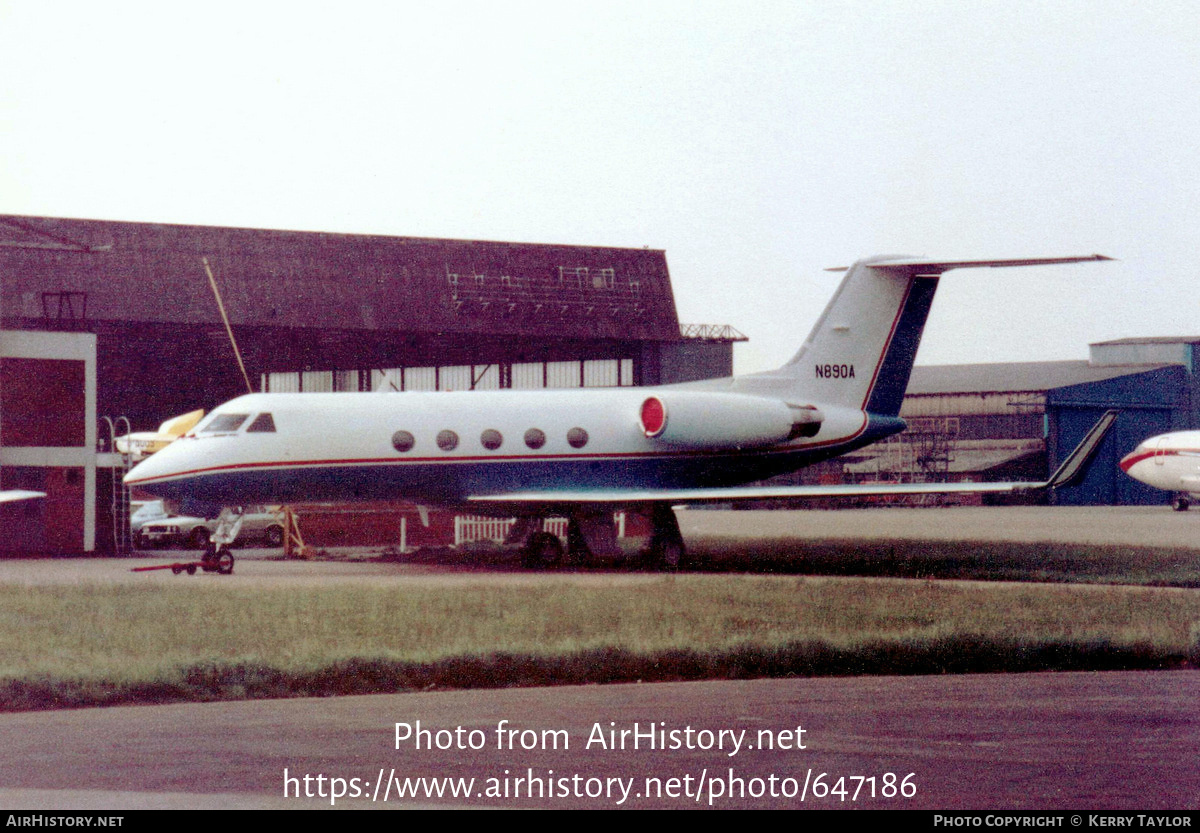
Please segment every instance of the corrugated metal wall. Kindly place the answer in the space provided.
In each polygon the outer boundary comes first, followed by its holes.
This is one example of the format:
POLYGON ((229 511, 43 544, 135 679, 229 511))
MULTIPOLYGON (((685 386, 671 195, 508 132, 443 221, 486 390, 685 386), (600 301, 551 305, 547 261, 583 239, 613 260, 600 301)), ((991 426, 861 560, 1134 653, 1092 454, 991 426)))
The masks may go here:
MULTIPOLYGON (((370 390, 431 391, 495 390, 503 388, 526 389, 630 386, 635 383, 633 359, 588 360, 503 364, 389 368, 369 371, 370 390)), ((349 371, 267 372, 261 375, 262 392, 301 392, 358 391, 369 372, 349 371)))
POLYGON ((1170 493, 1147 486, 1125 475, 1118 466, 1119 460, 1147 437, 1188 426, 1192 379, 1183 367, 1178 366, 1122 376, 1100 382, 1063 387, 1047 392, 1047 406, 1051 468, 1057 466, 1108 408, 1120 409, 1117 421, 1079 486, 1057 490, 1054 499, 1060 505, 1155 505, 1169 503, 1170 493))

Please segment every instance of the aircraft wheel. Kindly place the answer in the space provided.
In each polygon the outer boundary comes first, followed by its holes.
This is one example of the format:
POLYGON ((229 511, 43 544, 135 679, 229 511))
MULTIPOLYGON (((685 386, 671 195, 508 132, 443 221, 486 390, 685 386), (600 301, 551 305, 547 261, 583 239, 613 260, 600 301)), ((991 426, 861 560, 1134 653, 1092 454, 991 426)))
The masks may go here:
POLYGON ((660 548, 659 557, 658 559, 662 567, 669 570, 673 570, 677 569, 681 566, 684 559, 684 546, 682 542, 674 541, 665 542, 660 548))
POLYGON ((215 545, 210 543, 201 556, 200 566, 206 572, 212 572, 217 570, 217 555, 215 545))
POLYGON ((563 558, 563 545, 557 536, 546 531, 533 535, 527 544, 524 562, 526 566, 534 568, 555 568, 561 565, 563 558))
POLYGON ((189 564, 185 568, 189 576, 195 575, 197 569, 195 564, 189 564))
POLYGON ((1172 506, 1175 511, 1187 511, 1190 505, 1188 498, 1181 496, 1173 499, 1172 506))
POLYGON ((171 567, 173 575, 178 575, 182 573, 184 568, 179 565, 175 565, 171 567))
POLYGON ((589 563, 592 555, 578 520, 572 518, 568 522, 564 563, 570 565, 589 563))
POLYGON ((685 558, 685 549, 682 542, 675 541, 655 542, 649 549, 643 551, 643 560, 646 567, 650 569, 671 571, 679 569, 685 558))
POLYGON ((216 571, 221 575, 227 575, 232 574, 234 566, 234 555, 227 549, 223 548, 217 553, 216 560, 216 571))

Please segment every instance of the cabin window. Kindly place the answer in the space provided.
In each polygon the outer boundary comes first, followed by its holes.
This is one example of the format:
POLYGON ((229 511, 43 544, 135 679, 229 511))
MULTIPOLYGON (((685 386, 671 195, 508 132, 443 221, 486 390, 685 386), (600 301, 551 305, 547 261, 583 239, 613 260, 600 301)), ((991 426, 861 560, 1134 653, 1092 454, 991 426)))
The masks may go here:
POLYGON ((271 413, 262 413, 255 418, 247 428, 247 433, 254 432, 276 432, 276 428, 271 413))
POLYGON ((415 444, 415 438, 413 434, 407 431, 400 430, 395 432, 392 436, 391 440, 394 448, 399 452, 406 452, 412 449, 415 444))
POLYGON ((501 447, 503 440, 501 433, 494 429, 485 429, 481 435, 481 443, 486 450, 496 450, 501 447))
POLYGON ((568 431, 567 438, 568 444, 572 447, 578 449, 582 448, 588 443, 588 434, 583 428, 575 427, 568 431))
POLYGON ((441 430, 436 437, 436 442, 439 448, 448 452, 453 450, 458 446, 459 438, 455 432, 450 430, 441 430))
POLYGON ((536 428, 531 428, 525 432, 524 439, 525 444, 531 449, 537 450, 543 447, 546 441, 546 436, 544 432, 536 428))
POLYGON ((220 414, 215 416, 212 420, 202 431, 202 433, 233 432, 237 430, 245 421, 249 415, 247 414, 220 414))

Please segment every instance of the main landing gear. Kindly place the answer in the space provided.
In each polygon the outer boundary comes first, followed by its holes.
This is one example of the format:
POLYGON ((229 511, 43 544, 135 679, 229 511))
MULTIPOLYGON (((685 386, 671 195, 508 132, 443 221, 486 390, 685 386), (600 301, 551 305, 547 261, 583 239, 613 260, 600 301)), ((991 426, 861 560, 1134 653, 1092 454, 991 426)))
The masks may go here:
POLYGON ((669 570, 676 570, 682 565, 686 556, 686 548, 679 529, 677 518, 674 511, 669 504, 659 503, 652 505, 650 516, 652 531, 648 544, 642 554, 643 562, 652 569, 669 570))
MULTIPOLYGON (((506 543, 524 542, 521 549, 522 565, 534 569, 555 569, 567 563, 589 563, 597 559, 614 560, 622 558, 623 553, 617 542, 617 532, 612 510, 607 508, 595 509, 588 507, 569 511, 565 548, 558 535, 543 530, 544 517, 534 516, 520 518, 509 533, 506 543)), ((682 565, 686 556, 686 549, 673 508, 667 503, 657 503, 631 510, 647 517, 651 526, 651 536, 640 556, 642 565, 652 569, 675 570, 682 565)))
POLYGON ((538 532, 533 534, 525 544, 522 550, 522 564, 527 567, 542 569, 555 569, 562 566, 565 554, 563 545, 557 535, 549 532, 538 532))
POLYGON ((1184 495, 1178 495, 1172 499, 1172 508, 1176 511, 1182 512, 1189 510, 1190 502, 1188 496, 1184 495))

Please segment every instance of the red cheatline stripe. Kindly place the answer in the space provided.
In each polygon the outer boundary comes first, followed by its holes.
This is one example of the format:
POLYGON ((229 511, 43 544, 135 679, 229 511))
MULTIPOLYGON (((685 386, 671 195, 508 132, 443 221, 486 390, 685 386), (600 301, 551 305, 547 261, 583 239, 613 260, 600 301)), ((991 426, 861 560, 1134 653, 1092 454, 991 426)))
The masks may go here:
POLYGON ((475 463, 480 462, 521 462, 574 460, 583 462, 608 459, 670 459, 683 456, 694 457, 762 456, 806 451, 853 440, 861 433, 861 429, 848 438, 801 446, 781 447, 753 452, 736 451, 684 451, 667 454, 659 452, 637 452, 602 454, 523 455, 491 456, 405 458, 370 458, 296 461, 271 461, 233 464, 188 470, 153 477, 127 481, 130 486, 169 481, 183 477, 241 470, 255 470, 313 468, 344 466, 362 466, 475 463))
POLYGON ((1200 455, 1200 449, 1192 449, 1152 449, 1144 451, 1134 451, 1122 459, 1119 464, 1123 471, 1128 472, 1131 467, 1139 462, 1156 457, 1169 457, 1180 456, 1184 454, 1195 455, 1200 455))

